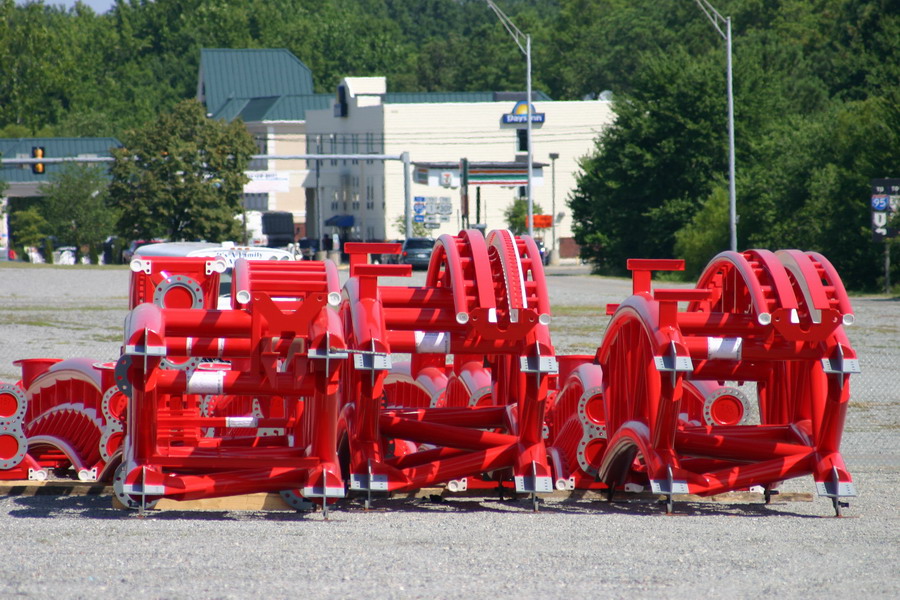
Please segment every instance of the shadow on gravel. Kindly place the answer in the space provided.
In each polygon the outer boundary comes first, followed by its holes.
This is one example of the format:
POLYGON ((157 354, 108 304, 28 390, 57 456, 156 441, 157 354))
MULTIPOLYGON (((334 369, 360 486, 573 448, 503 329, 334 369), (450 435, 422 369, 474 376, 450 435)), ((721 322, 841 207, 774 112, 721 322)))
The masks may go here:
POLYGON ((64 516, 69 517, 76 516, 89 519, 106 520, 140 519, 167 520, 232 521, 256 520, 265 521, 296 521, 314 517, 321 520, 321 513, 308 513, 289 511, 213 511, 147 510, 142 518, 139 511, 123 509, 112 507, 112 496, 36 496, 18 497, 13 500, 17 507, 8 511, 9 516, 19 518, 54 518, 64 516))
MULTIPOLYGON (((342 515, 349 513, 417 513, 441 515, 482 513, 486 514, 533 515, 537 514, 598 516, 611 515, 694 517, 724 516, 739 517, 790 517, 810 519, 833 518, 830 513, 808 514, 786 509, 790 503, 784 502, 768 505, 757 503, 676 502, 673 515, 665 515, 664 504, 651 499, 622 500, 610 502, 599 500, 583 501, 540 501, 538 511, 534 513, 530 498, 503 499, 489 498, 435 498, 397 499, 375 498, 368 510, 361 500, 351 499, 339 503, 329 511, 329 521, 340 522, 342 515)), ((310 512, 293 511, 193 510, 147 510, 143 518, 138 511, 114 508, 110 496, 36 496, 12 498, 15 507, 8 510, 8 515, 17 518, 41 518, 74 517, 99 520, 147 519, 164 521, 183 520, 208 521, 268 521, 272 522, 325 521, 321 510, 310 512)))
POLYGON ((681 502, 676 499, 672 515, 666 515, 664 502, 652 500, 613 501, 613 502, 600 501, 592 503, 593 510, 607 514, 626 515, 649 515, 697 517, 711 516, 756 517, 776 517, 780 516, 816 519, 831 515, 808 514, 784 509, 791 503, 785 502, 774 502, 769 505, 761 503, 682 502, 681 502))

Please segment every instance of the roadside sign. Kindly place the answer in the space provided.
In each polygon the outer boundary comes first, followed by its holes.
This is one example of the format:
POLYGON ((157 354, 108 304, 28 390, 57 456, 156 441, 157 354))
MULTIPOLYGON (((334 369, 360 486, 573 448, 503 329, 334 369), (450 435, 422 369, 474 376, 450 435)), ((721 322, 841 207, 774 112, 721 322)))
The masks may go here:
POLYGON ((426 214, 424 217, 424 222, 427 223, 439 223, 440 221, 440 216, 435 214, 426 214))
POLYGON ((413 222, 422 223, 425 221, 425 215, 417 214, 412 216, 413 222))
POLYGON ((425 223, 424 225, 426 229, 437 229, 440 227, 439 223, 425 223))
POLYGON ((424 203, 417 203, 419 202, 413 204, 413 209, 416 214, 420 214, 424 213, 426 209, 424 203))
POLYGON ((900 211, 900 179, 875 179, 871 181, 872 188, 870 201, 871 213, 871 223, 873 240, 877 242, 889 238, 895 238, 898 234, 898 229, 889 226, 892 217, 900 211))
MULTIPOLYGON (((534 228, 548 228, 552 227, 553 218, 552 215, 540 214, 533 215, 534 228)), ((527 224, 527 216, 526 218, 526 226, 527 224)))

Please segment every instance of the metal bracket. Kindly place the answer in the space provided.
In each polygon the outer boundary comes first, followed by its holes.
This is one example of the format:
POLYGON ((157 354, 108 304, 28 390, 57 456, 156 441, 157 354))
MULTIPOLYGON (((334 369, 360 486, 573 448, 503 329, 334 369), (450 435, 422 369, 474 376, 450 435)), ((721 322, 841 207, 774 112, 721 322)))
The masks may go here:
POLYGON ((388 370, 392 368, 392 363, 391 356, 385 353, 352 350, 354 365, 357 370, 388 370))
POLYGON ((537 476, 533 475, 519 475, 514 477, 516 493, 552 493, 554 487, 552 478, 547 476, 537 476))
POLYGON ((558 365, 558 361, 555 356, 543 356, 539 355, 533 356, 520 356, 520 370, 525 373, 536 373, 553 374, 558 373, 559 369, 558 365))
POLYGON ((118 388, 125 396, 130 398, 132 397, 133 387, 128 377, 128 372, 131 367, 132 361, 131 355, 123 354, 117 361, 115 365, 114 372, 116 384, 118 388))
POLYGON ((378 491, 387 492, 389 488, 387 475, 381 474, 373 474, 366 473, 362 474, 350 474, 350 489, 362 491, 378 491))
POLYGON ((664 480, 655 479, 650 481, 652 493, 669 495, 674 494, 690 494, 687 481, 663 479, 664 480))
POLYGON ((838 344, 834 358, 825 358, 821 359, 822 366, 825 373, 841 375, 838 379, 838 385, 842 390, 844 383, 844 379, 842 375, 847 374, 861 373, 859 361, 858 359, 845 358, 842 345, 838 344))
POLYGON ((831 477, 830 481, 816 482, 817 492, 819 496, 835 498, 846 497, 856 497, 857 493, 854 482, 840 482, 838 471, 836 467, 832 467, 831 477))
POLYGON ((674 387, 677 382, 677 373, 682 372, 693 372, 693 364, 690 356, 678 356, 677 349, 674 341, 670 341, 669 351, 666 355, 654 357, 655 366, 659 372, 671 372, 672 386, 674 387))

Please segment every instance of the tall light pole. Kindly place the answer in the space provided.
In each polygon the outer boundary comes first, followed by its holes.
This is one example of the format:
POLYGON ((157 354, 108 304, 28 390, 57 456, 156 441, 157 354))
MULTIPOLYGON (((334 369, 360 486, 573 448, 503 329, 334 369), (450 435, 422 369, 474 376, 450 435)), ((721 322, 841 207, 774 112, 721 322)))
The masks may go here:
POLYGON ((552 219, 551 223, 552 243, 549 252, 549 260, 550 264, 558 264, 559 261, 557 249, 557 215, 555 205, 555 162, 560 157, 559 153, 552 152, 548 155, 551 161, 551 211, 552 219))
POLYGON ((726 41, 727 51, 727 94, 728 116, 729 156, 729 213, 730 235, 730 250, 737 251, 737 226, 735 176, 734 118, 733 99, 732 50, 731 17, 724 18, 707 0, 694 0, 707 17, 721 37, 726 41), (724 24, 725 30, 721 29, 724 24))
POLYGON ((533 159, 532 136, 532 98, 531 75, 531 40, 530 35, 523 34, 497 6, 492 0, 486 0, 487 3, 513 38, 515 42, 526 58, 527 73, 526 77, 527 131, 526 139, 527 147, 527 202, 528 212, 527 221, 528 235, 534 238, 533 213, 533 159))

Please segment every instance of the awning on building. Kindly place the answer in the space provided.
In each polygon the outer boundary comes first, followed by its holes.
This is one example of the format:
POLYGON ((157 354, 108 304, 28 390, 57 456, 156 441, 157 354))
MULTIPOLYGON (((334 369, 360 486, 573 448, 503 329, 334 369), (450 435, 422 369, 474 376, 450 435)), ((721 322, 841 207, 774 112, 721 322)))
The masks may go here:
POLYGON ((353 227, 354 223, 354 215, 334 215, 326 220, 324 223, 325 226, 332 226, 340 228, 346 228, 353 227))

